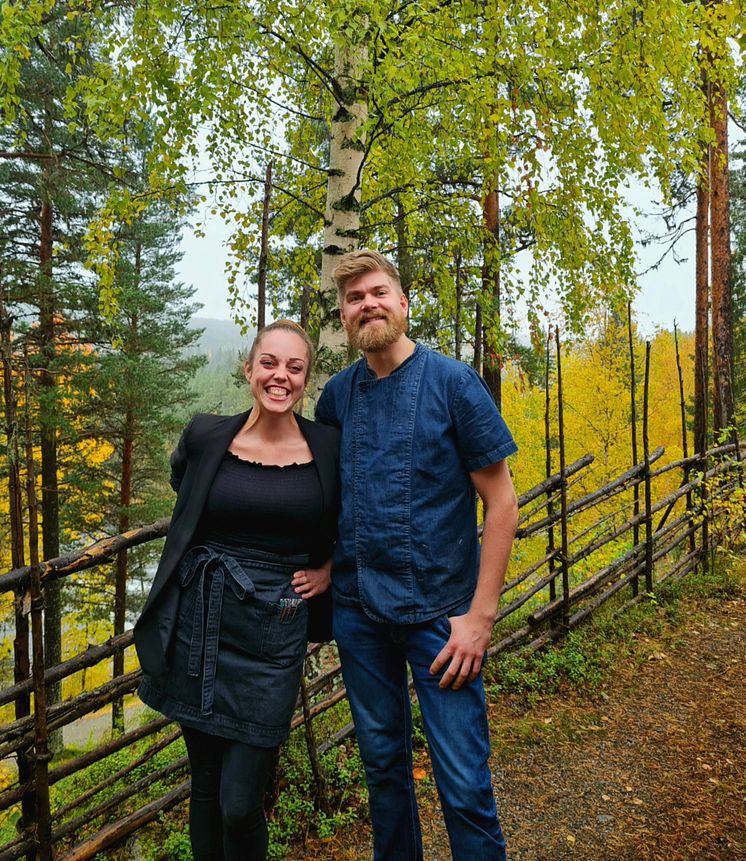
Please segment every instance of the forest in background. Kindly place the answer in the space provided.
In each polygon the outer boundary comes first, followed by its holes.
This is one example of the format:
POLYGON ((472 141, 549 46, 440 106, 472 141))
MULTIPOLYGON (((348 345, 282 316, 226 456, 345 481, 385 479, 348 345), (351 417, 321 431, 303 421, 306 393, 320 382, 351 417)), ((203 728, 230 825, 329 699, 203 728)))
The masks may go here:
MULTIPOLYGON (((397 262, 411 305, 411 335, 481 370, 522 447, 513 465, 519 492, 543 478, 544 349, 549 327, 561 332, 565 353, 567 457, 593 452, 596 483, 631 464, 627 302, 635 287, 635 257, 625 189, 634 181, 656 187, 664 204, 664 248, 693 226, 697 231, 697 332, 680 336, 694 452, 723 435, 743 434, 746 339, 746 176, 741 138, 728 145, 728 111, 740 135, 743 97, 743 11, 741 2, 497 3, 331 3, 311 8, 290 3, 227 4, 219 8, 166 1, 128 6, 30 1, 4 4, 0 25, 0 336, 3 387, 0 477, 0 561, 5 569, 49 558, 170 512, 166 458, 179 430, 194 409, 236 410, 244 402, 231 379, 231 356, 207 365, 195 348, 192 290, 174 277, 179 232, 205 202, 231 225, 230 292, 235 314, 245 327, 281 313, 299 319, 318 340, 321 369, 307 406, 326 374, 350 360, 335 318, 330 273, 338 254, 362 244, 381 248, 397 262), (531 344, 515 338, 518 298, 527 302, 531 344), (695 224, 683 213, 696 200, 695 224)), ((79 576, 46 592, 45 657, 51 665, 95 639, 123 631, 137 605, 155 547, 120 554, 112 568, 79 576)), ((681 452, 673 333, 663 331, 652 342, 651 440, 673 461, 681 452)), ((638 387, 645 346, 635 338, 638 387)), ((2 660, 6 678, 12 665, 7 639, 2 660)), ((6 618, 23 611, 8 601, 6 618)))

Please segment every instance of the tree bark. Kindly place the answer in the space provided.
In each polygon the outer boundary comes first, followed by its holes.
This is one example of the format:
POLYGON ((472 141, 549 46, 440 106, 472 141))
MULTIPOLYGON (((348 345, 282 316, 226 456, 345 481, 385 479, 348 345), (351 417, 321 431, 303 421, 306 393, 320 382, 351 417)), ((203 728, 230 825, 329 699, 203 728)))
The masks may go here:
POLYGON ((12 320, 6 309, 3 297, 0 295, 0 361, 2 365, 5 421, 5 429, 7 442, 8 486, 9 499, 11 564, 15 568, 24 566, 24 537, 22 496, 20 472, 19 439, 16 396, 13 384, 12 342, 11 338, 12 320))
MULTIPOLYGON (((134 410, 129 406, 126 413, 121 466, 118 529, 119 534, 123 534, 130 529, 129 507, 132 500, 132 483, 135 425, 134 410)), ((125 548, 117 554, 115 569, 114 633, 115 637, 124 633, 125 624, 128 569, 128 552, 125 548)), ((112 730, 114 734, 122 734, 125 728, 123 701, 120 697, 112 702, 112 730)), ((119 652, 113 656, 113 679, 124 675, 124 652, 119 652)))
MULTIPOLYGON (((126 533, 130 527, 129 507, 132 502, 132 489, 135 440, 137 428, 136 408, 133 402, 135 383, 128 368, 124 382, 127 399, 125 410, 124 425, 122 437, 118 529, 120 535, 126 533)), ((128 570, 128 549, 121 549, 116 557, 115 573, 114 622, 113 637, 123 634, 125 629, 128 570)), ((112 700, 112 731, 115 736, 125 732, 124 702, 122 697, 112 700)), ((127 356, 138 350, 137 341, 139 318, 137 313, 133 311, 129 324, 127 356)), ((142 268, 142 244, 139 240, 135 245, 134 254, 134 273, 135 283, 139 286, 142 268)), ((114 654, 112 664, 112 678, 116 679, 124 675, 124 651, 114 654)))
MULTIPOLYGON (((53 208, 49 189, 50 169, 46 163, 41 192, 39 299, 39 321, 38 334, 41 365, 39 374, 41 415, 40 422, 41 477, 42 485, 42 550, 44 559, 56 558, 60 552, 59 530, 58 443, 58 395, 54 369, 56 355, 55 332, 55 306, 52 287, 53 233, 53 208)), ((44 654, 47 667, 61 662, 62 583, 48 583, 44 590, 44 654)), ((60 684, 51 684, 47 691, 47 702, 50 706, 60 701, 61 689, 60 684)), ((62 743, 61 733, 56 733, 49 739, 53 751, 59 750, 62 743)))
POLYGON ((300 313, 300 323, 301 327, 307 330, 309 325, 310 317, 311 291, 310 285, 308 283, 304 283, 301 296, 300 313))
POLYGON ((713 128, 715 132, 716 144, 710 161, 711 173, 711 235, 712 257, 712 333, 713 355, 713 428, 716 433, 733 426, 735 413, 733 389, 733 321, 731 275, 730 214, 727 124, 728 120, 727 95, 721 84, 713 86, 711 104, 713 128))
POLYGON ((257 331, 261 331, 266 324, 266 280, 268 253, 269 214, 272 186, 272 161, 270 160, 267 165, 265 175, 260 252, 259 258, 258 271, 257 316, 257 331))
POLYGON ((28 517, 28 541, 30 566, 38 566, 40 562, 39 547, 39 535, 38 504, 31 413, 31 378, 27 345, 24 347, 24 390, 25 412, 25 447, 26 469, 27 476, 26 485, 28 517))
MULTIPOLYGON (((360 82, 369 52, 363 44, 338 43, 335 48, 335 69, 334 90, 337 102, 335 112, 332 118, 320 289, 322 301, 328 311, 337 308, 336 290, 332 275, 338 259, 341 255, 358 247, 360 220, 360 207, 365 140, 360 136, 360 130, 368 115, 368 104, 360 82)), ((331 313, 327 313, 322 321, 320 337, 320 362, 322 371, 330 372, 335 369, 335 358, 346 344, 345 336, 331 313)))
POLYGON ((483 206, 485 232, 484 255, 482 276, 484 296, 491 296, 490 311, 484 324, 484 363, 483 376, 500 410, 502 405, 501 390, 501 357, 494 348, 494 334, 498 334, 501 312, 500 306, 501 300, 500 269, 498 260, 500 219, 499 212, 499 198, 497 190, 493 189, 486 194, 483 206))
POLYGON ((483 325, 482 304, 478 299, 476 303, 475 314, 474 347, 473 354, 473 366, 476 371, 481 374, 482 368, 482 351, 483 329, 483 325))
POLYGON ((455 309, 454 332, 454 356, 456 360, 461 360, 462 328, 462 270, 462 258, 460 252, 456 259, 455 288, 455 309))
MULTIPOLYGON (((632 466, 638 464, 637 430, 636 379, 633 330, 632 321, 632 305, 631 300, 628 304, 628 329, 630 364, 630 413, 632 466)), ((633 486, 633 517, 637 517, 639 513, 639 483, 635 482, 633 486)), ((639 542, 639 525, 635 524, 633 531, 633 546, 636 547, 639 542)), ((632 582, 632 590, 633 596, 637 596, 639 589, 639 582, 636 576, 632 582)))
POLYGON ((397 261, 402 291, 409 300, 411 288, 414 278, 414 262, 410 250, 405 211, 399 194, 395 195, 397 210, 395 226, 397 241, 397 261))
MULTIPOLYGON (((709 353, 709 279, 710 263, 709 259, 710 213, 710 148, 708 145, 703 152, 697 187, 696 238, 696 269, 694 384, 694 450, 701 458, 698 468, 705 473, 707 468, 708 419, 709 353)), ((705 571, 708 564, 709 527, 706 515, 701 526, 701 557, 705 571)), ((703 75, 703 86, 709 103, 710 98, 708 81, 703 75)))
MULTIPOLYGON (((13 384, 12 342, 11 337, 12 319, 5 306, 4 299, 0 295, 0 360, 2 365, 4 406, 6 426, 11 547, 11 561, 14 568, 24 566, 24 535, 16 393, 13 384)), ((18 684, 28 681, 31 673, 28 613, 25 605, 28 592, 20 587, 14 593, 15 634, 13 643, 14 659, 14 682, 18 684)), ((34 792, 25 791, 21 796, 21 817, 18 825, 21 830, 31 827, 36 819, 36 800, 34 792)), ((32 756, 26 751, 19 751, 17 758, 18 780, 22 787, 31 780, 33 769, 32 756)), ((31 712, 30 693, 26 689, 14 698, 14 712, 16 720, 29 716, 31 712)))
POLYGON ((696 235, 696 253, 695 340, 694 373, 694 446, 696 452, 703 454, 707 449, 708 377, 709 350, 708 346, 709 334, 709 200, 708 178, 709 151, 703 155, 703 168, 698 179, 697 190, 696 235))

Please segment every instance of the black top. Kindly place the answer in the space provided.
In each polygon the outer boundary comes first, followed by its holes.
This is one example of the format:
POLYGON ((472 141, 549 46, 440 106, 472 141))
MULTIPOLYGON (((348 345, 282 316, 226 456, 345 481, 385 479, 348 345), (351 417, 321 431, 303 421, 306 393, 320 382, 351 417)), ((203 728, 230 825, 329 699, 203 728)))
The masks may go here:
MULTIPOLYGON (((193 542, 214 477, 232 441, 249 417, 249 410, 234 416, 196 415, 185 429, 171 457, 171 485, 178 494, 161 558, 148 598, 134 630, 136 649, 144 672, 156 677, 168 671, 168 654, 178 616, 180 588, 173 577, 183 557, 193 542)), ((317 568, 331 555, 336 537, 339 506, 339 430, 296 416, 296 421, 311 451, 319 480, 323 499, 322 517, 311 547, 309 565, 317 568)), ((331 638, 331 607, 328 592, 309 600, 309 641, 321 642, 331 638)))
POLYGON ((283 466, 265 465, 243 459, 227 451, 219 466, 209 491, 195 537, 195 543, 214 541, 224 545, 251 548, 286 555, 306 553, 315 540, 322 514, 323 500, 318 474, 313 462, 283 466))

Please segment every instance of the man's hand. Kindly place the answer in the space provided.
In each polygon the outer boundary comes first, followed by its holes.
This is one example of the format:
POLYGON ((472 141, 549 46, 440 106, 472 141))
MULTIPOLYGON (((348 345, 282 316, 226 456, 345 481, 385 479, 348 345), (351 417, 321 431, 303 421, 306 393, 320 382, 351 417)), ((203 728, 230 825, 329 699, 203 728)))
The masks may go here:
POLYGON ((451 628, 451 637, 430 666, 430 673, 435 676, 450 659, 450 663, 439 683, 440 688, 452 687, 456 691, 464 684, 475 680, 481 669, 484 655, 490 640, 492 624, 491 620, 480 616, 472 610, 464 615, 449 617, 451 628))
POLYGON ((307 568, 294 572, 291 584, 298 595, 304 599, 308 599, 321 594, 329 588, 331 581, 331 559, 319 568, 307 568))
POLYGON ((450 664, 439 683, 440 688, 452 687, 455 691, 478 676, 490 639, 518 518, 518 506, 507 464, 504 460, 471 473, 471 479, 484 504, 485 514, 478 581, 469 612, 461 616, 449 617, 451 636, 430 667, 431 674, 436 675, 450 659, 450 664))

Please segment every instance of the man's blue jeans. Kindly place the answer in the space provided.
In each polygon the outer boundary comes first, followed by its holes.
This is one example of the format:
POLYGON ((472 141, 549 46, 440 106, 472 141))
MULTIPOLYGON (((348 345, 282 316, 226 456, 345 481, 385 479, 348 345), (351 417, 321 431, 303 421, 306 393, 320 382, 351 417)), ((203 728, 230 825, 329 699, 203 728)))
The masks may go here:
POLYGON ((424 855, 412 773, 412 720, 407 678, 407 663, 411 667, 454 861, 506 861, 505 845, 496 811, 488 762, 490 747, 482 676, 457 691, 438 688, 439 676, 431 676, 428 667, 451 635, 447 617, 416 625, 396 625, 373 622, 359 607, 335 605, 334 634, 341 658, 342 670, 366 774, 374 836, 374 861, 421 861, 424 855))

